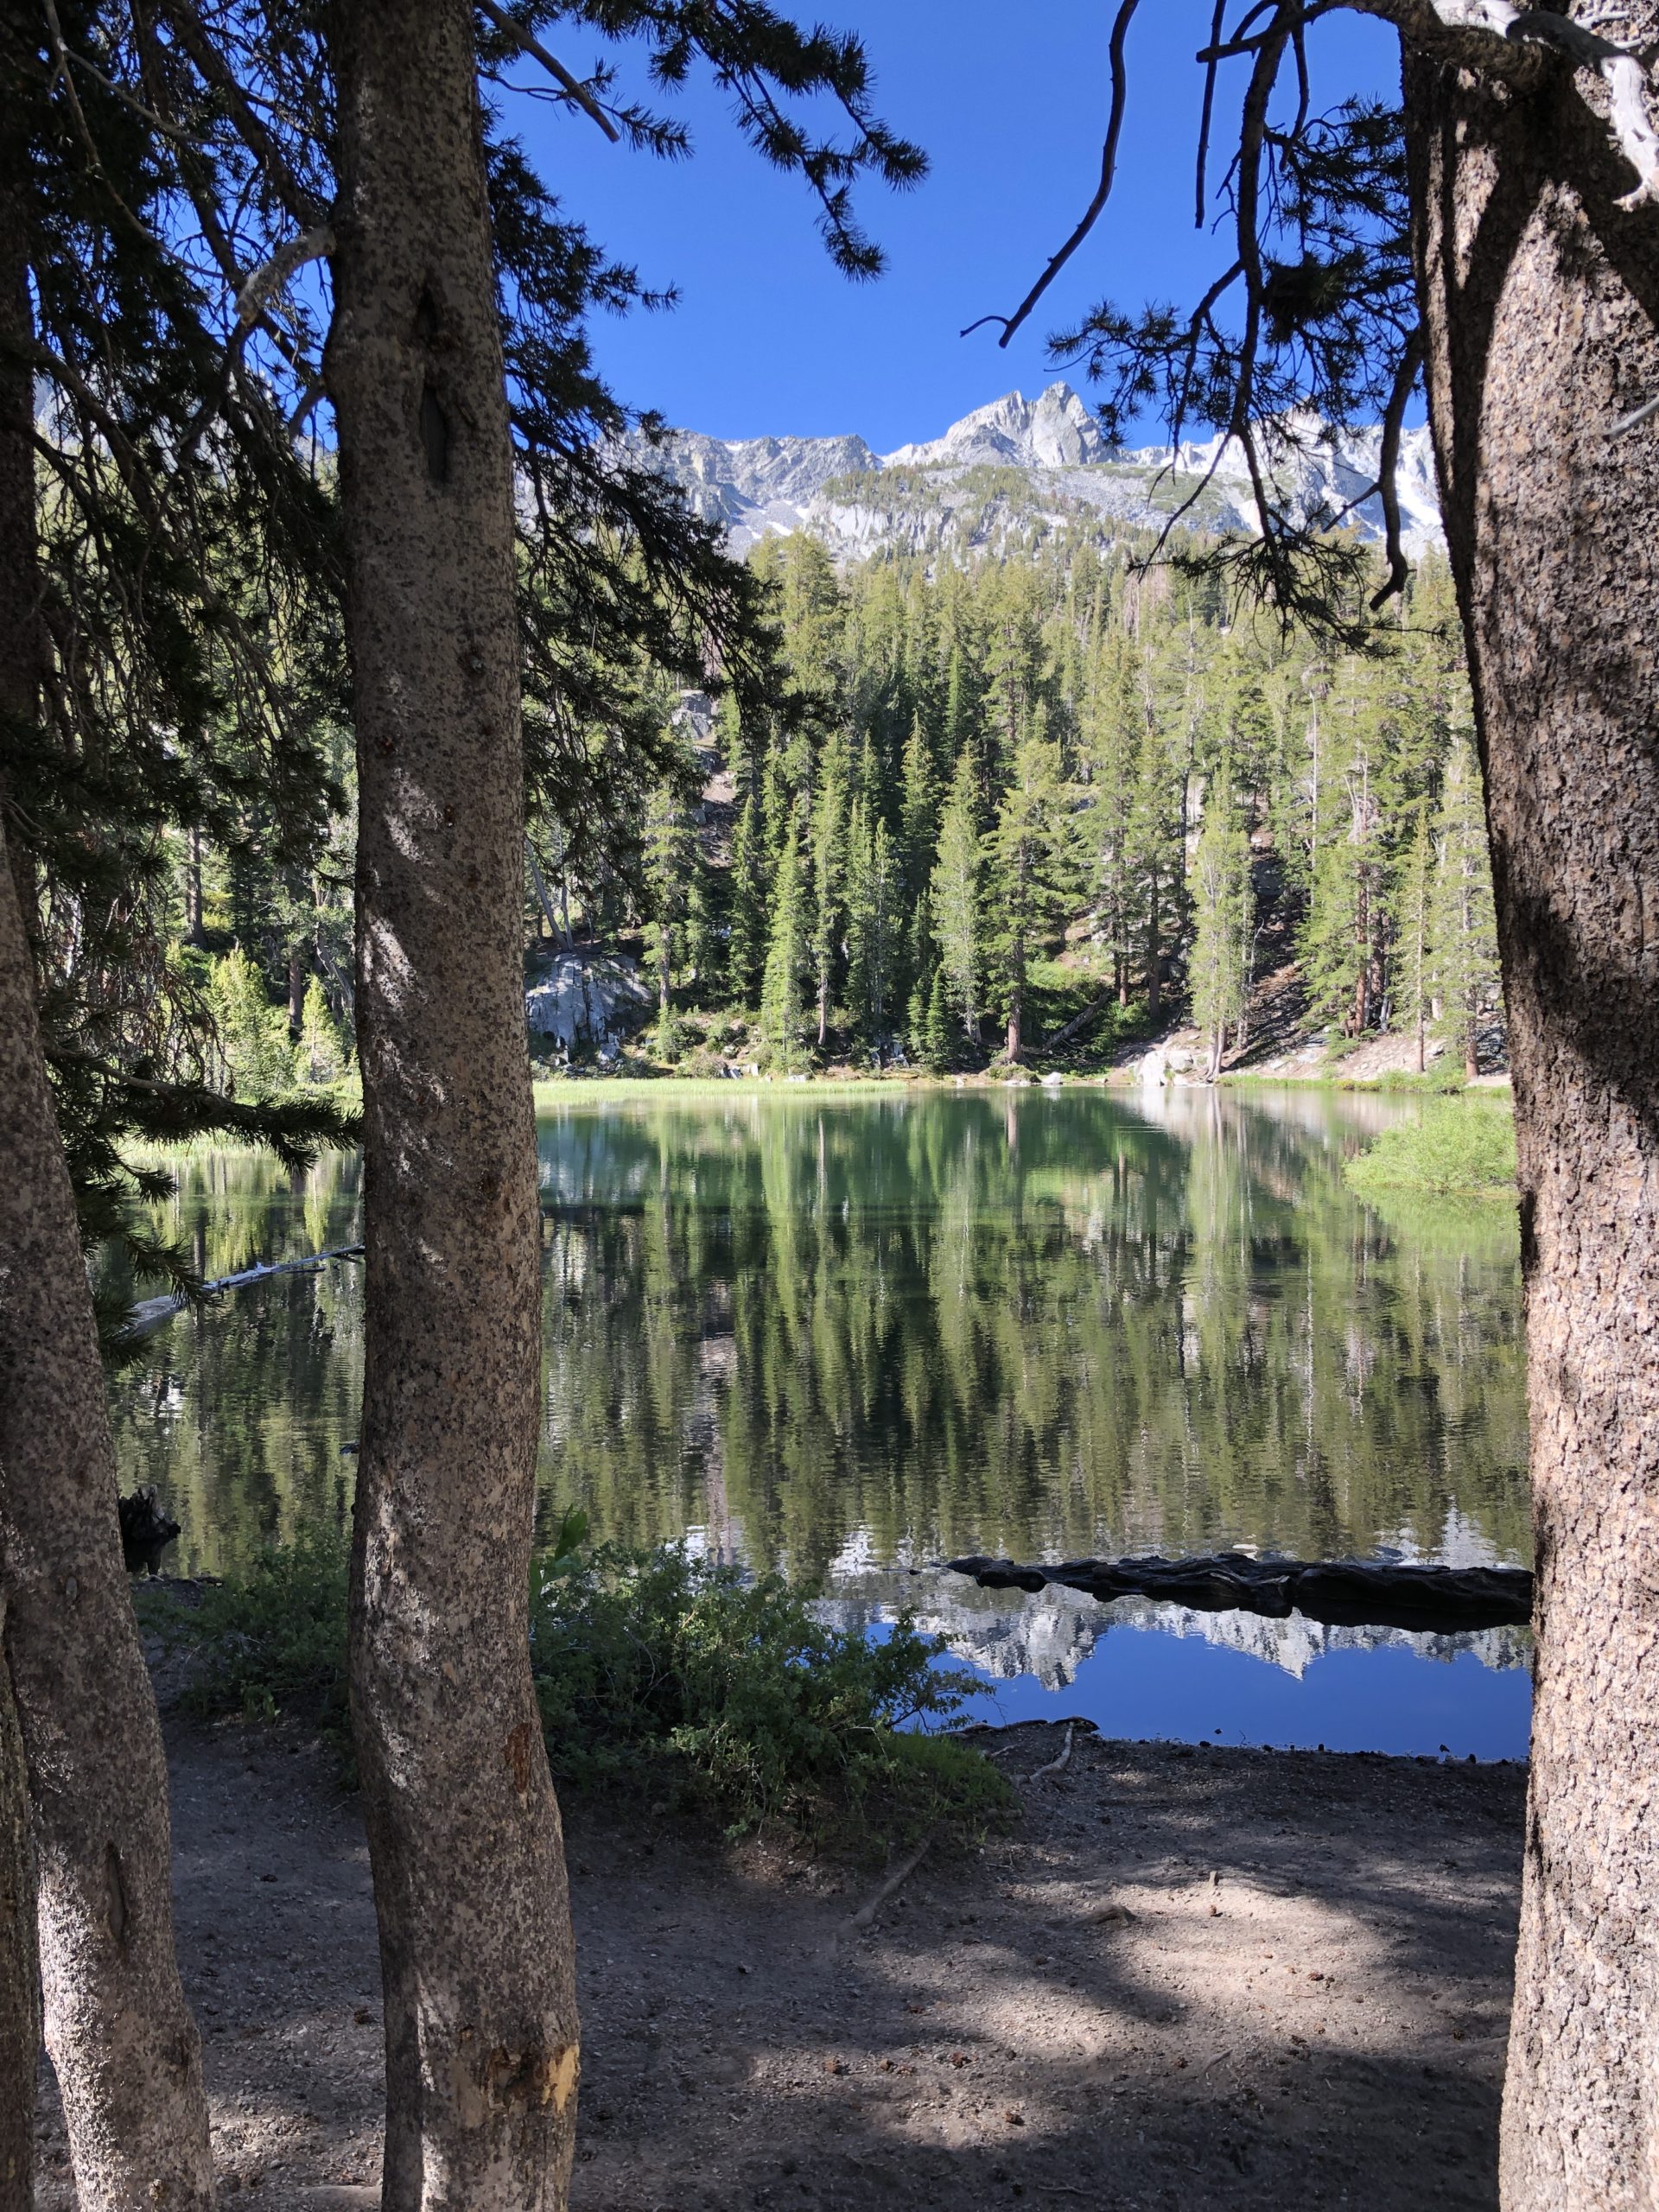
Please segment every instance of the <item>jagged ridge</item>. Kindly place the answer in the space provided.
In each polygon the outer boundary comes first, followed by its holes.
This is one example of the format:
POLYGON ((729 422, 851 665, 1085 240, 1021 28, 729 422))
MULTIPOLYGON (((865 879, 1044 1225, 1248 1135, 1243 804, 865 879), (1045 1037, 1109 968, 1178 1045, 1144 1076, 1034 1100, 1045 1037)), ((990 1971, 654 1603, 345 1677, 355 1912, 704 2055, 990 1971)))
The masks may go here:
MULTIPOLYGON (((888 551, 990 553, 1039 521, 1155 528, 1214 471, 1191 517, 1195 528, 1251 531, 1255 525, 1243 454, 1224 439, 1125 450, 1109 446, 1088 406, 1067 384, 1057 381, 1033 400, 1015 391, 955 423, 942 437, 878 455, 861 437, 772 437, 727 442, 683 430, 651 458, 686 488, 699 512, 722 525, 738 553, 768 537, 809 529, 844 563, 888 551)), ((1380 500, 1359 497, 1375 480, 1381 433, 1376 429, 1332 439, 1310 422, 1288 428, 1277 461, 1278 480, 1304 512, 1335 512, 1358 500, 1350 518, 1365 539, 1383 536, 1380 500)), ((1399 483, 1407 549, 1415 556, 1442 541, 1429 433, 1418 428, 1403 436, 1399 483)))

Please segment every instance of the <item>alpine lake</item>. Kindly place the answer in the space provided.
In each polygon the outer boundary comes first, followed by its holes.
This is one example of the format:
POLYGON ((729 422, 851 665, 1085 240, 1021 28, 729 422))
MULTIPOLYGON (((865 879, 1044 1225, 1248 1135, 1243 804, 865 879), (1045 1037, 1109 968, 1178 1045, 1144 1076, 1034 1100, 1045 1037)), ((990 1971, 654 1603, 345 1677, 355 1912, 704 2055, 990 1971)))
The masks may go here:
MULTIPOLYGON (((587 1510, 594 1536, 641 1546, 671 1540, 811 1586, 835 1622, 878 1635, 904 1609, 984 1678, 984 1718, 1087 1717, 1109 1735, 1499 1758, 1526 1754, 1531 1643, 1524 1629, 1435 1637, 1095 1599, 1063 1590, 989 1592, 938 1567, 967 1552, 1033 1560, 1217 1551, 1527 1565, 1526 1385, 1514 1212, 1403 1199, 1378 1212, 1347 1189, 1343 1162, 1413 1101, 1312 1089, 612 1087, 595 1080, 540 1093, 545 1341, 539 1518, 548 1537, 569 1504, 587 1510)), ((236 1573, 265 1545, 349 1516, 363 1364, 362 1264, 347 1258, 227 1291, 160 1327, 110 1385, 123 1490, 150 1484, 183 1529, 168 1572, 236 1573)), ((353 1243, 360 1236, 360 1161, 337 1154, 293 1177, 261 1154, 194 1150, 173 1160, 177 1195, 156 1212, 207 1278, 353 1243)))

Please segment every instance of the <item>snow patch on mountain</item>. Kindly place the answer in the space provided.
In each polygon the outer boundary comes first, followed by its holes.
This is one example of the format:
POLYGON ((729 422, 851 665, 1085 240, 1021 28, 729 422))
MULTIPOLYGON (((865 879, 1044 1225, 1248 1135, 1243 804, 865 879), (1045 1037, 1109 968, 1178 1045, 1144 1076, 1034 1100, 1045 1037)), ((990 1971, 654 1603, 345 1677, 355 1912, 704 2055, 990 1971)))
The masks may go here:
MULTIPOLYGON (((1083 398, 1059 381, 1032 400, 1015 391, 965 416, 937 438, 878 454, 858 435, 717 440, 696 432, 676 432, 664 446, 634 450, 680 483, 697 512, 721 527, 737 554, 772 536, 810 530, 849 565, 888 551, 969 557, 994 556, 1039 525, 1156 528, 1190 498, 1192 527, 1254 535, 1255 525, 1248 466, 1236 439, 1133 448, 1111 448, 1083 398)), ((1375 492, 1382 434, 1376 429, 1333 436, 1305 420, 1281 430, 1274 457, 1274 477, 1292 508, 1308 518, 1343 520, 1371 542, 1385 535, 1381 500, 1375 492)), ((1404 433, 1398 471, 1404 544, 1414 558, 1443 541, 1433 456, 1426 428, 1404 433)))

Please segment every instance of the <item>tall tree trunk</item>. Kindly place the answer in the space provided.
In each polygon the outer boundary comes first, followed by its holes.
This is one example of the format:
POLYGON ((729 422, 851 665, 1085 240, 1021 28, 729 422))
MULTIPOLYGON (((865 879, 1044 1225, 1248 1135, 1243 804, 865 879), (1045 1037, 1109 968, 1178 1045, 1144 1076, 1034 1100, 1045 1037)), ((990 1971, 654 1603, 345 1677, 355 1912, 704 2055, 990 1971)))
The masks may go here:
POLYGON ((287 1011, 290 1036, 297 1040, 303 1026, 303 1010, 307 976, 305 959, 307 946, 304 939, 295 939, 289 944, 287 955, 287 1011))
MULTIPOLYGON (((0 2083, 7 2086, 0 2104, 0 2212, 33 2212, 33 2127, 40 2049, 40 2031, 33 1862, 29 1843, 27 1770, 9 1674, 0 1662, 0 2083)), ((0 1586, 0 1640, 3 1636, 5 1610, 3 1587, 0 1586)))
MULTIPOLYGON (((1659 391, 1659 226, 1614 205, 1632 182, 1564 75, 1532 97, 1489 93, 1414 59, 1406 69, 1413 188, 1428 327, 1431 410, 1452 559, 1468 635, 1487 796, 1515 1084, 1527 1321, 1539 1635, 1522 1923, 1500 2157, 1506 2212, 1649 2212, 1659 2198, 1659 2107, 1652 2057, 1659 2002, 1659 642, 1650 616, 1659 596, 1659 427, 1609 445, 1609 423, 1659 391)), ((1641 46, 1659 30, 1659 6, 1596 8, 1597 29, 1641 46)))
MULTIPOLYGON (((38 593, 35 478, 33 376, 23 358, 35 334, 29 287, 29 150, 23 132, 0 132, 0 757, 3 757, 10 722, 26 729, 34 721, 38 696, 38 593)), ((10 863, 27 933, 32 940, 36 931, 33 861, 13 831, 10 863)), ((0 36, 10 46, 33 35, 34 24, 12 20, 20 11, 10 8, 0 23, 0 36)), ((0 808, 6 799, 3 779, 0 779, 0 808)))
MULTIPOLYGON (((0 1191, 0 1573, 4 1573, 4 1689, 0 1691, 0 1887, 15 1905, 0 1907, 0 2165, 21 2155, 11 2136, 30 2129, 35 2048, 34 1961, 15 1956, 29 1914, 17 1901, 12 1763, 21 1735, 32 1801, 37 1931, 48 2044, 59 2079, 82 2212, 111 2212, 165 2199, 178 2212, 212 2203, 211 2169, 199 2041, 180 1987, 173 1946, 166 1769, 151 1689, 137 1634, 119 1543, 115 1462, 92 1306, 71 1192, 41 1053, 31 944, 35 871, 0 821, 0 1126, 7 1133, 0 1191)), ((38 593, 30 376, 12 368, 0 343, 0 721, 26 730, 38 709, 38 593)), ((0 338, 19 347, 30 338, 26 180, 0 155, 0 338)))
POLYGON ((60 2087, 81 2212, 124 2212, 160 2202, 185 2212, 213 2201, 199 2037, 181 1990, 174 1952, 166 1769, 155 1705, 132 1613, 118 1529, 116 1469, 92 1302, 37 1032, 31 961, 10 869, 0 868, 0 1124, 7 1130, 7 1170, 0 1179, 0 1546, 7 1579, 6 1656, 26 1749, 34 1809, 46 2037, 60 2087))
POLYGON ((561 1835, 530 1671, 527 1620, 540 1358, 539 1210, 520 960, 524 827, 511 453, 468 0, 349 0, 336 14, 340 185, 328 375, 338 416, 359 791, 357 1013, 365 1096, 367 1341, 353 1575, 351 1688, 384 1963, 388 2080, 385 2212, 537 2212, 564 2204, 573 2146, 578 2056, 573 1950, 561 1835))
MULTIPOLYGON (((3 1652, 7 1558, 0 1549, 0 2212, 33 2212, 33 2127, 40 2046, 33 1862, 29 1845, 26 1765, 3 1652)), ((32 636, 36 579, 31 378, 27 368, 0 357, 0 741, 10 720, 26 726, 33 720, 37 702, 32 636)), ((30 329, 27 230, 24 219, 22 148, 0 149, 0 333, 26 339, 30 329)), ((21 897, 30 888, 25 868, 16 886, 21 897)))

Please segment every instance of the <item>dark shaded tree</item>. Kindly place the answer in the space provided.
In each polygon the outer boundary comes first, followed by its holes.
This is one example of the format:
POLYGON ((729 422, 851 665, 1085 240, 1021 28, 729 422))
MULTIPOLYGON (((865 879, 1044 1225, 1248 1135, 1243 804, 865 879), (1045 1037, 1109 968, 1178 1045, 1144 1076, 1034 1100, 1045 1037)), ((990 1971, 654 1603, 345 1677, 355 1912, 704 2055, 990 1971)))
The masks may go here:
MULTIPOLYGON (((1176 437, 1202 423, 1238 441, 1254 480, 1260 533, 1211 556, 1261 585, 1280 607, 1363 637, 1354 549, 1330 530, 1337 516, 1293 512, 1274 480, 1274 457, 1300 408, 1337 425, 1381 415, 1380 490, 1393 539, 1389 593, 1406 581, 1393 479, 1401 424, 1420 372, 1426 380, 1450 556, 1473 681, 1515 1080, 1529 1368, 1539 1642, 1522 1929, 1500 2162, 1507 2212, 1646 2204, 1658 2149, 1653 2103, 1630 2055, 1652 2039, 1656 1994, 1642 1931, 1659 1897, 1659 1845, 1647 1813, 1659 1741, 1649 1592, 1659 1580, 1659 1357, 1644 1319, 1659 1276, 1659 1032, 1647 910, 1659 872, 1659 758, 1653 738, 1654 658, 1643 613, 1655 596, 1659 487, 1659 151, 1649 67, 1659 10, 1649 3, 1519 9, 1504 0, 1348 0, 1401 32, 1404 104, 1397 113, 1351 102, 1326 117, 1310 111, 1303 49, 1330 7, 1274 0, 1213 14, 1200 137, 1198 214, 1208 214, 1205 166, 1217 68, 1236 60, 1247 79, 1224 178, 1223 267, 1190 310, 1101 308, 1063 343, 1103 378, 1108 422, 1155 406, 1176 437)), ((1129 82, 1125 45, 1138 0, 1121 0, 1112 31, 1113 97, 1098 195, 1004 331, 1018 328, 1107 205, 1129 82)))

